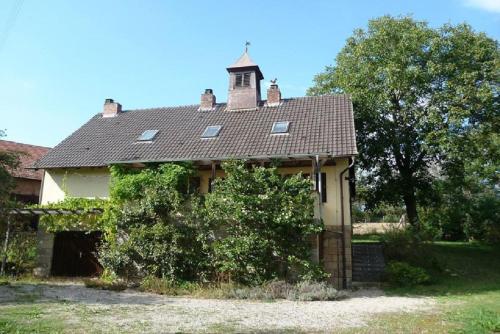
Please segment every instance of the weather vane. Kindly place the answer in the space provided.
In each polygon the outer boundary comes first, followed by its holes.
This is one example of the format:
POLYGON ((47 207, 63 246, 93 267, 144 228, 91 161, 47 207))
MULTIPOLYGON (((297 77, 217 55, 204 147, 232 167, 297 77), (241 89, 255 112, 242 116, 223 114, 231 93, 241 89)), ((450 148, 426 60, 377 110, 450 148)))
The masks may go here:
POLYGON ((248 46, 249 46, 252 44, 248 41, 246 41, 245 44, 245 52, 248 52, 248 46))

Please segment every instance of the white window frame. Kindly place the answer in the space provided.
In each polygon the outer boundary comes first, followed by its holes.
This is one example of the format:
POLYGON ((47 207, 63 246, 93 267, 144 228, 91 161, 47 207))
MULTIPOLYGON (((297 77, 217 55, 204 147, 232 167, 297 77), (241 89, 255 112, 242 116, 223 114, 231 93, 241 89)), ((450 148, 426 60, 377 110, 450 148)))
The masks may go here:
POLYGON ((274 122, 271 130, 271 134, 274 135, 282 135, 287 134, 289 133, 290 123, 289 121, 278 121, 274 122), (277 131, 276 128, 277 126, 281 126, 282 125, 286 125, 286 129, 283 131, 277 131))
POLYGON ((211 126, 207 126, 203 132, 201 136, 202 139, 208 139, 217 138, 222 128, 222 125, 213 125, 211 126), (216 130, 215 134, 209 136, 207 132, 214 129, 216 130))
POLYGON ((136 141, 139 142, 152 142, 159 132, 159 130, 152 129, 148 129, 148 130, 143 131, 141 135, 138 137, 136 141), (149 136, 145 138, 146 134, 149 134, 149 136))

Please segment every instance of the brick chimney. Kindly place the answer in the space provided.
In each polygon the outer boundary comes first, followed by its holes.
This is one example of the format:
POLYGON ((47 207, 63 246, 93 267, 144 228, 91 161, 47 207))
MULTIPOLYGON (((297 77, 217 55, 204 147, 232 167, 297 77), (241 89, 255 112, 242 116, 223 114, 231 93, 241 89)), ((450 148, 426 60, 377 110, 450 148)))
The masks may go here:
POLYGON ((205 92, 201 95, 201 99, 200 106, 199 110, 204 111, 211 110, 215 107, 216 101, 216 97, 213 93, 213 89, 205 89, 205 92))
POLYGON ((271 80, 271 84, 267 91, 267 106, 278 106, 280 103, 281 97, 281 93, 277 84, 276 83, 276 78, 275 80, 271 80))
POLYGON ((106 98, 108 99, 105 99, 104 108, 103 107, 102 117, 106 118, 110 117, 114 117, 122 111, 122 105, 110 98, 106 98))

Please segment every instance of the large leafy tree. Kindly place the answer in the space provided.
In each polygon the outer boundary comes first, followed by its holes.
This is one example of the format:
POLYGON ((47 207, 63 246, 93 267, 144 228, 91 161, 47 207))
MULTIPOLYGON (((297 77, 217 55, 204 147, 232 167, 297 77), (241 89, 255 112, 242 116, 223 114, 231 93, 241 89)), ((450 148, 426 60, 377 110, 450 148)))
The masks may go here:
POLYGON ((423 204, 432 199, 431 184, 434 177, 448 173, 471 154, 478 156, 476 139, 485 138, 495 130, 495 124, 498 119, 499 55, 498 43, 481 33, 476 33, 466 24, 448 25, 435 29, 410 17, 396 17, 386 16, 370 21, 366 30, 357 29, 337 56, 335 65, 327 67, 324 72, 316 76, 314 86, 307 92, 312 95, 343 92, 351 95, 354 104, 358 146, 360 151, 359 162, 368 183, 367 199, 369 207, 381 202, 404 203, 410 223, 418 227, 417 203, 423 204))
MULTIPOLYGON (((19 163, 19 157, 16 152, 6 151, 0 151, 0 209, 6 206, 10 199, 10 193, 14 186, 14 179, 11 174, 12 170, 18 167, 19 163)), ((2 130, 0 130, 0 138, 5 137, 5 132, 2 130)))

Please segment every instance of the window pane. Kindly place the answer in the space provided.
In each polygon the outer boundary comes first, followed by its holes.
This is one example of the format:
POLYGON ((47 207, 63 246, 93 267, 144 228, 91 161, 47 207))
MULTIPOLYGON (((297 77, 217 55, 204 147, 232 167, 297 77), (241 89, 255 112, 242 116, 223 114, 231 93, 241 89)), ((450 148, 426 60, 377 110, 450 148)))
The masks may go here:
POLYGON ((249 87, 250 85, 250 81, 251 73, 244 73, 243 80, 243 86, 245 87, 249 87))
POLYGON ((237 87, 241 87, 242 85, 243 80, 242 75, 241 73, 237 74, 236 73, 235 80, 235 86, 237 87))
POLYGON ((158 130, 146 130, 136 139, 139 141, 151 141, 155 137, 158 132, 158 130))
POLYGON ((218 125, 216 126, 208 126, 205 130, 202 135, 202 138, 210 138, 218 136, 222 126, 218 125))
POLYGON ((273 125, 271 133, 287 133, 288 131, 289 126, 289 122, 285 121, 280 121, 282 122, 275 122, 273 125))

